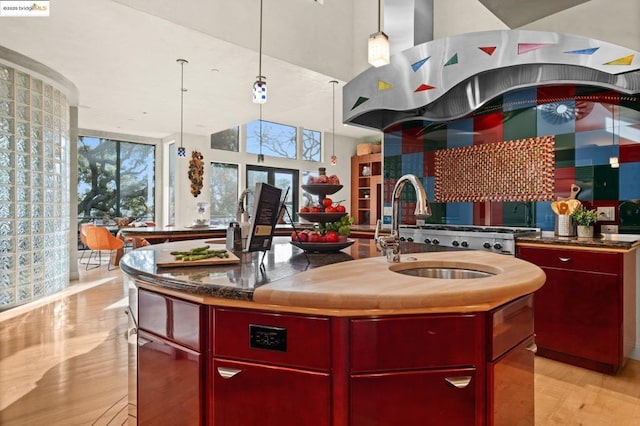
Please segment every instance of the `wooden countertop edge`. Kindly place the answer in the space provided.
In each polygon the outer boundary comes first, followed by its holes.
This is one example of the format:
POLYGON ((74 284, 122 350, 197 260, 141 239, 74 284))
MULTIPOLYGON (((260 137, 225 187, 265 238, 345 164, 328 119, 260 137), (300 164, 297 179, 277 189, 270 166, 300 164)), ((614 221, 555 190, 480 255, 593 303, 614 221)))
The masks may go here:
POLYGON ((224 308, 240 308, 273 312, 303 314, 315 316, 348 317, 361 316, 365 317, 378 316, 389 316, 419 314, 452 313, 464 313, 485 312, 495 308, 509 301, 530 293, 526 291, 519 296, 506 298, 489 303, 485 303, 476 305, 414 308, 382 309, 345 309, 315 308, 280 305, 250 301, 211 297, 170 289, 136 279, 136 286, 166 295, 201 304, 224 308))
POLYGON ((589 251, 611 252, 614 253, 626 253, 638 249, 640 246, 640 242, 636 243, 629 248, 600 247, 594 246, 583 246, 571 244, 554 243, 536 242, 517 242, 515 246, 520 247, 552 248, 568 249, 572 250, 589 251))

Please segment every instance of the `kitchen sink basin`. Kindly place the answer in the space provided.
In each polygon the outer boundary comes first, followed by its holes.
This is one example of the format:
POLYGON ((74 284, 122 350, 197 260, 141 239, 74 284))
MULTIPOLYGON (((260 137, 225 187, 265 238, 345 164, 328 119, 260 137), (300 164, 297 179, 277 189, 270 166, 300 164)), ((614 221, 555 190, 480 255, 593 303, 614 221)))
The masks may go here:
POLYGON ((474 279, 491 277, 496 275, 499 271, 486 270, 492 268, 485 266, 478 268, 449 265, 433 264, 430 262, 417 262, 415 263, 402 263, 390 266, 390 270, 394 272, 406 275, 425 278, 448 279, 474 279))

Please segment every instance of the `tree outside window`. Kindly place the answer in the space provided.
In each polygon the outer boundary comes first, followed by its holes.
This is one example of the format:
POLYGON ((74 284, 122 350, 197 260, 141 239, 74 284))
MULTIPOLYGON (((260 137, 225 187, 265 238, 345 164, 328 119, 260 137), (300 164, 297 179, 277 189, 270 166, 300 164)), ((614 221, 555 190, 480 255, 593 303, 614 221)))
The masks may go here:
POLYGON ((103 218, 106 214, 110 217, 134 217, 140 221, 154 220, 155 213, 155 146, 146 144, 127 142, 100 138, 81 136, 78 140, 78 218, 80 223, 103 218))
POLYGON ((260 120, 256 120, 247 124, 247 152, 251 154, 263 154, 267 156, 282 158, 293 159, 297 159, 297 130, 295 127, 266 121, 262 121, 262 132, 260 129, 260 120))
POLYGON ((303 149, 302 155, 302 159, 307 161, 311 161, 320 162, 321 156, 321 132, 307 129, 303 129, 302 149, 303 149))

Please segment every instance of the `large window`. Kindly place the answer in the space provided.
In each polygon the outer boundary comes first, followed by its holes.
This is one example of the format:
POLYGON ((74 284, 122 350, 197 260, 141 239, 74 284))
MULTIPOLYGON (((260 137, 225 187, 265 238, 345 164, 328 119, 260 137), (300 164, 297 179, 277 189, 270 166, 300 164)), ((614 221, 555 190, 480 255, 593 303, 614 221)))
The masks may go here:
POLYGON ((266 121, 262 121, 262 126, 260 126, 260 120, 256 120, 247 124, 247 152, 251 154, 262 154, 275 157, 291 159, 296 159, 297 143, 297 130, 295 127, 266 121))
POLYGON ((320 162, 321 156, 321 132, 307 129, 303 130, 302 148, 303 150, 302 155, 302 159, 307 161, 311 161, 320 162))
POLYGON ((236 127, 222 131, 211 134, 211 149, 217 149, 231 151, 235 152, 239 152, 239 129, 236 125, 236 127))
POLYGON ((212 162, 210 166, 210 179, 211 197, 210 214, 211 224, 216 225, 228 225, 228 223, 236 219, 236 215, 238 203, 238 165, 212 162))
POLYGON ((146 144, 127 142, 100 138, 81 136, 78 140, 78 222, 85 222, 95 219, 102 219, 106 214, 110 217, 134 217, 138 220, 147 221, 155 221, 155 201, 154 197, 155 179, 155 146, 146 144))
MULTIPOLYGON (((277 187, 282 190, 282 198, 287 194, 286 200, 282 200, 287 208, 294 221, 297 221, 297 210, 293 207, 298 205, 298 171, 296 170, 247 165, 247 186, 251 191, 255 191, 255 185, 260 182, 269 184, 277 187)), ((289 216, 285 214, 283 218, 284 222, 290 222, 289 216)), ((253 197, 249 196, 250 202, 253 206, 253 197)))

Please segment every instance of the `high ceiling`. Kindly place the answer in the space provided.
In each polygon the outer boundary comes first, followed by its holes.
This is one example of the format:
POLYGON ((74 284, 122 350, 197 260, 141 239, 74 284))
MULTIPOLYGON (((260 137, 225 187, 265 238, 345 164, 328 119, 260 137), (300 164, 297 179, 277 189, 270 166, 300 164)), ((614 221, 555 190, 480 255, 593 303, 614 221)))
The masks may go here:
MULTIPOLYGON (((238 33, 249 31, 256 35, 253 48, 244 47, 133 8, 110 0, 65 0, 51 2, 50 16, 42 18, 0 18, 0 45, 37 61, 58 72, 76 85, 79 93, 79 128, 159 138, 180 132, 180 65, 175 61, 182 57, 190 62, 184 68, 184 133, 204 135, 257 119, 259 115, 259 107, 251 102, 251 88, 258 71, 258 8, 251 12, 253 28, 247 26, 245 21, 239 20, 238 33)), ((264 55, 263 68, 270 89, 268 102, 263 107, 263 119, 323 131, 331 131, 333 126, 332 86, 329 81, 338 78, 264 55)), ((373 135, 377 132, 341 125, 343 81, 336 89, 336 134, 357 137, 373 135)))

